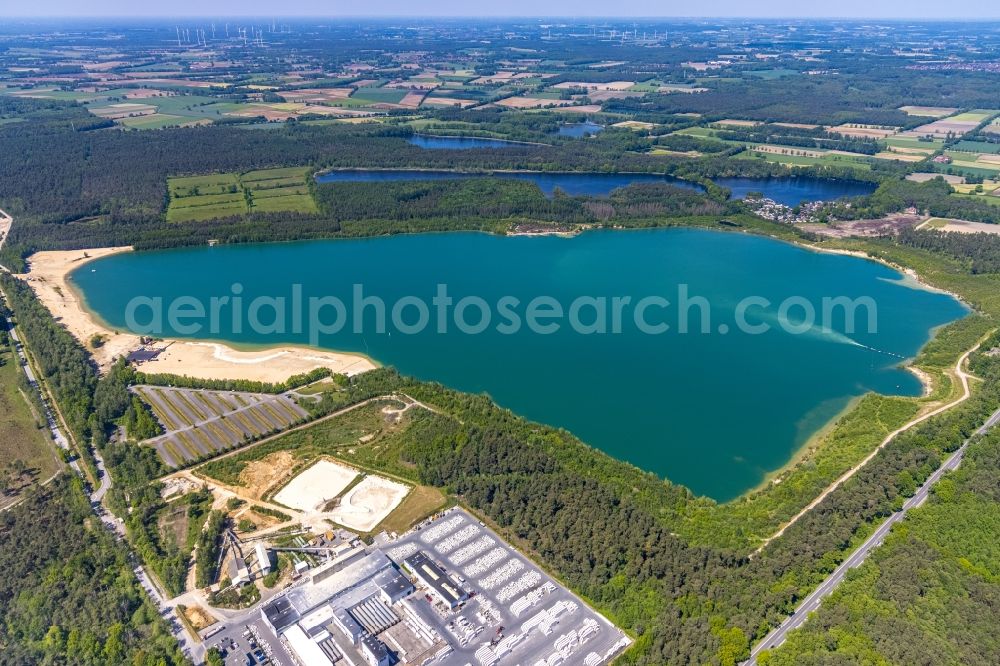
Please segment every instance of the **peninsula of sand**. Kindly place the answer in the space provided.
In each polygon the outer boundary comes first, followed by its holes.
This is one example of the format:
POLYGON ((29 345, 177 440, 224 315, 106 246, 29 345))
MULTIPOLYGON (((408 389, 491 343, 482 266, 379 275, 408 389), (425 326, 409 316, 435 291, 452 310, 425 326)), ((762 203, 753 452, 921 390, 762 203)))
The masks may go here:
POLYGON ((27 274, 19 276, 27 281, 42 302, 59 322, 67 328, 90 352, 103 373, 118 358, 132 356, 138 360, 141 371, 152 374, 171 374, 203 379, 232 379, 279 383, 294 375, 324 367, 341 374, 354 375, 377 367, 370 359, 360 355, 286 346, 250 351, 239 350, 220 343, 177 340, 159 340, 145 343, 138 335, 109 328, 86 309, 81 297, 71 286, 68 279, 69 274, 88 262, 117 253, 131 251, 130 246, 86 250, 37 252, 30 257, 27 274))

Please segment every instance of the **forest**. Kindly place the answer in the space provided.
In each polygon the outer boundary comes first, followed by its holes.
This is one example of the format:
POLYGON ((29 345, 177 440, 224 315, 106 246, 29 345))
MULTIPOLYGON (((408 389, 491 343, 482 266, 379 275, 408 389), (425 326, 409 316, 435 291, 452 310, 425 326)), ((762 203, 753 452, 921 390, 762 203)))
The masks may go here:
POLYGON ((931 229, 923 230, 906 229, 900 233, 897 240, 901 245, 932 251, 949 256, 965 263, 972 274, 1000 274, 1000 235, 982 232, 969 234, 945 232, 931 229))
POLYGON ((13 666, 31 666, 39 664, 79 664, 85 666, 128 663, 137 666, 171 666, 189 663, 180 652, 169 629, 135 579, 127 550, 95 518, 79 481, 65 474, 44 488, 37 489, 17 508, 0 514, 0 612, 0 663, 13 666))
MULTIPOLYGON (((851 201, 849 207, 841 203, 832 203, 826 207, 832 216, 841 220, 864 219, 876 219, 895 212, 900 212, 912 207, 933 217, 952 218, 996 224, 1000 222, 1000 206, 974 199, 953 197, 951 186, 942 179, 937 178, 921 183, 905 180, 887 179, 882 181, 874 194, 851 201)), ((903 238, 908 245, 914 236, 907 234, 903 238)), ((955 239, 955 243, 963 244, 967 241, 955 239)), ((916 232, 922 236, 926 232, 916 232)))
POLYGON ((706 120, 734 118, 772 122, 809 123, 835 126, 844 123, 859 123, 910 128, 924 123, 926 119, 906 115, 899 107, 921 99, 933 100, 936 105, 964 108, 1000 108, 1000 101, 988 73, 964 72, 961 77, 950 76, 947 72, 914 72, 886 63, 868 62, 859 56, 853 64, 841 63, 842 76, 832 77, 793 75, 771 80, 728 80, 715 83, 708 92, 692 95, 684 93, 614 100, 604 106, 605 111, 635 114, 637 119, 658 122, 661 117, 688 112, 701 113, 706 120))

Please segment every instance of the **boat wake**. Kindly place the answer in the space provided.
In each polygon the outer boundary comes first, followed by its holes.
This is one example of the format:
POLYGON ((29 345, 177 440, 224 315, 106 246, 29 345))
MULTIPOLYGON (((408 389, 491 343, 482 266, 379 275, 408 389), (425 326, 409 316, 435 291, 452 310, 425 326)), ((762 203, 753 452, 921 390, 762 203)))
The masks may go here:
MULTIPOLYGON (((845 334, 823 326, 815 325, 800 334, 829 342, 856 347, 891 357, 906 360, 905 356, 886 350, 866 345, 856 340, 845 334)), ((775 317, 774 319, 788 331, 790 327, 794 328, 797 324, 789 320, 785 320, 775 317)))

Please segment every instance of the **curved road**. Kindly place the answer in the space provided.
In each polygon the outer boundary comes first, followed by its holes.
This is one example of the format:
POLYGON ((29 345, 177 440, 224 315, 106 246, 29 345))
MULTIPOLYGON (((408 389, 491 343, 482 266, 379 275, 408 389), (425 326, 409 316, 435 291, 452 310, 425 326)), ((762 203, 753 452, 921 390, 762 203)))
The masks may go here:
POLYGON ((860 566, 875 549, 880 546, 894 525, 903 519, 908 511, 921 505, 927 498, 932 487, 947 472, 958 468, 971 440, 987 431, 1000 421, 1000 408, 987 419, 987 420, 962 446, 948 457, 945 461, 903 505, 901 509, 893 514, 855 551, 831 573, 829 577, 810 594, 783 623, 769 634, 753 649, 749 660, 743 663, 747 666, 753 666, 761 652, 778 646, 786 640, 788 632, 800 626, 807 621, 810 613, 818 609, 823 599, 831 593, 843 579, 849 570, 860 566))

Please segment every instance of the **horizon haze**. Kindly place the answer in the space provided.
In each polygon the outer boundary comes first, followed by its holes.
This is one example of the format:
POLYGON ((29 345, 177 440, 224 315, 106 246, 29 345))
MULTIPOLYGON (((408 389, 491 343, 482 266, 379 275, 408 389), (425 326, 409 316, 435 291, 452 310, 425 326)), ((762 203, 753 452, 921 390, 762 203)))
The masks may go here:
MULTIPOLYGON (((286 17, 358 18, 419 17, 492 18, 627 18, 643 19, 688 18, 850 19, 942 20, 978 20, 1000 18, 1000 10, 985 16, 982 8, 964 8, 927 0, 905 1, 896 0, 874 3, 857 0, 847 0, 823 9, 809 8, 791 0, 773 0, 751 6, 735 0, 719 0, 699 4, 696 12, 691 5, 665 5, 653 0, 633 0, 622 5, 612 14, 605 3, 550 0, 541 4, 524 0, 513 0, 504 5, 504 12, 492 7, 487 11, 478 11, 468 3, 455 0, 439 0, 419 13, 414 13, 412 4, 396 0, 378 0, 358 6, 338 7, 319 0, 303 0, 293 6, 283 6, 277 16, 286 17)), ((228 0, 206 3, 193 0, 178 0, 170 5, 169 14, 159 6, 139 7, 125 0, 107 0, 97 8, 68 0, 45 0, 24 5, 12 5, 0 10, 0 17, 36 18, 89 17, 154 18, 192 16, 218 17, 227 16, 272 16, 275 5, 257 0, 238 1, 228 0)))

